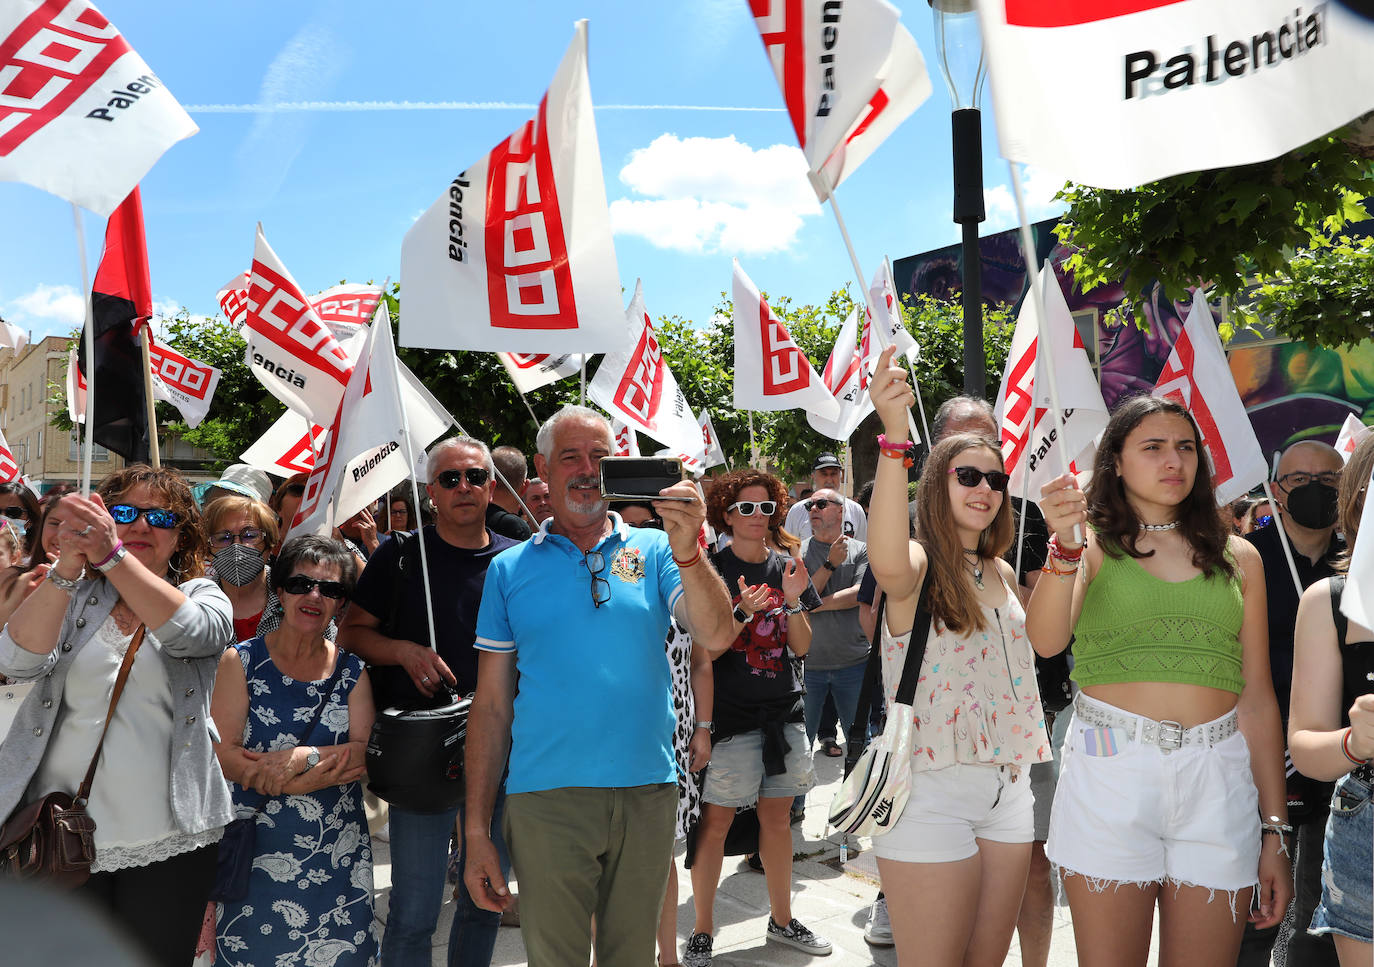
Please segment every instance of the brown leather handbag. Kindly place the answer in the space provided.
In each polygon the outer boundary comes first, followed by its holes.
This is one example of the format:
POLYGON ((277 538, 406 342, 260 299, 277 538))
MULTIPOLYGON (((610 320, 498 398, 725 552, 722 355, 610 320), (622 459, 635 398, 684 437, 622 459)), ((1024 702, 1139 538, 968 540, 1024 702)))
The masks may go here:
POLYGON ((104 729, 75 798, 63 792, 53 792, 34 802, 18 807, 0 828, 0 873, 23 879, 37 879, 61 889, 76 889, 89 878, 95 855, 94 839, 95 823, 85 809, 109 724, 128 678, 135 655, 144 638, 146 626, 140 624, 127 650, 114 685, 104 729))

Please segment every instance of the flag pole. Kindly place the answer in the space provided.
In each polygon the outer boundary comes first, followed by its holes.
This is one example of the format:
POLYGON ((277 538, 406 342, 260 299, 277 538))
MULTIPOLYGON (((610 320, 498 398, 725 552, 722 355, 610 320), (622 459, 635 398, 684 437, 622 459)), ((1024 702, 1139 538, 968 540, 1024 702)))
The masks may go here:
POLYGON ((156 401, 154 397, 151 368, 152 364, 150 350, 152 321, 150 317, 144 325, 140 340, 143 365, 145 395, 149 433, 149 453, 151 466, 156 469, 161 466, 155 405, 156 401))
POLYGON ((82 215, 80 207, 75 202, 71 203, 77 240, 82 279, 82 291, 85 304, 85 321, 83 333, 85 352, 87 389, 80 483, 82 497, 90 494, 92 467, 95 391, 94 339, 93 326, 93 310, 82 215))
MULTIPOLYGON (((811 178, 813 185, 819 185, 834 215, 858 281, 860 294, 864 296, 863 302, 866 307, 869 303, 867 283, 846 225, 836 200, 828 183, 825 179, 812 173, 811 178)), ((908 357, 907 364, 913 383, 913 388, 919 402, 920 394, 914 365, 908 357)), ((914 419, 908 410, 907 419, 909 429, 914 439, 919 436, 914 419)), ((883 342, 888 342, 884 337, 883 342)))
POLYGON ((1265 480, 1262 485, 1271 513, 1273 525, 1277 528, 1280 535, 1280 541, 1299 600, 1303 596, 1304 589, 1297 571, 1295 560, 1290 544, 1290 540, 1282 523, 1282 519, 1268 480, 1265 480))
POLYGON ((581 354, 581 363, 579 369, 580 384, 579 393, 579 405, 586 406, 586 366, 587 354, 581 354))
POLYGON ((748 421, 751 465, 754 469, 758 469, 758 451, 755 438, 755 430, 752 415, 752 411, 746 411, 748 421))
MULTIPOLYGON (((1044 372, 1049 390, 1052 414, 1058 439, 1064 441, 1066 437, 1058 390, 1053 353, 1048 350, 1051 345, 1044 315, 1043 289, 1022 188, 1020 167, 1017 163, 1008 161, 1019 222, 1019 228, 1036 325, 1038 343, 1045 351, 1037 354, 1037 370, 1040 360, 1044 361, 1044 372)), ((1070 462, 1066 446, 1057 447, 1062 474, 1071 474, 1070 462)), ((1077 523, 1073 529, 1074 540, 1081 544, 1084 540, 1082 529, 1077 523)), ((1036 395, 1041 391, 1037 385, 1036 395)))
POLYGON ((1022 503, 1019 518, 1017 538, 1017 550, 1015 564, 1015 574, 1018 585, 1023 585, 1021 578, 1021 572, 1022 558, 1024 546, 1027 509, 1029 497, 1029 472, 1022 472, 1022 490, 1021 497, 1022 503))

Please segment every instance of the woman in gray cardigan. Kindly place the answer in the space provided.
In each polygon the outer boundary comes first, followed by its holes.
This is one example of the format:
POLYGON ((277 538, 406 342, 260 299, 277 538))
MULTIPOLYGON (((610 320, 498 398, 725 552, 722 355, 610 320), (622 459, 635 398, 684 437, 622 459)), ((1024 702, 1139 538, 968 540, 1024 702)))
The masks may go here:
POLYGON ((148 628, 106 736, 88 807, 96 825, 93 876, 78 892, 104 909, 142 945, 153 963, 183 967, 191 961, 215 870, 218 839, 233 815, 229 791, 211 747, 213 732, 209 703, 219 658, 232 636, 232 610, 222 590, 203 577, 206 541, 189 487, 177 471, 137 465, 110 474, 91 498, 65 497, 60 556, 43 582, 12 615, 0 636, 0 674, 37 681, 0 750, 0 817, 52 791, 76 792, 104 725, 115 676, 140 623, 148 628))

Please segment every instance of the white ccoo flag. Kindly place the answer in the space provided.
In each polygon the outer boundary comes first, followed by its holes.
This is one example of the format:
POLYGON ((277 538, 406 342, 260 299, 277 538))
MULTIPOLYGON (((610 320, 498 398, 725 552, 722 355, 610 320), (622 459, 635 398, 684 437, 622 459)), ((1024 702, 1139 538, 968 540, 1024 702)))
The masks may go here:
POLYGON ((735 259, 733 280, 734 360, 734 404, 736 408, 763 411, 801 408, 830 420, 839 419, 840 407, 814 369, 809 359, 793 340, 783 323, 764 300, 755 286, 735 259))
POLYGON ((720 465, 728 465, 727 459, 716 434, 708 411, 703 409, 700 414, 699 420, 704 448, 704 455, 703 468, 707 469, 720 465))
POLYGON ((1343 462, 1348 463, 1351 455, 1362 440, 1369 435, 1374 432, 1374 428, 1367 427, 1354 413, 1347 415, 1338 436, 1335 447, 1343 462))
POLYGON ((858 307, 851 311, 841 327, 834 347, 822 372, 822 380, 840 407, 840 416, 835 420, 825 420, 812 413, 807 413, 807 421, 813 429, 834 439, 842 441, 848 440, 863 419, 875 409, 868 392, 868 381, 870 373, 869 347, 869 326, 865 325, 864 337, 856 352, 858 307))
POLYGON ((505 367, 518 391, 524 394, 577 373, 581 370, 585 357, 581 354, 531 354, 500 352, 497 356, 505 367))

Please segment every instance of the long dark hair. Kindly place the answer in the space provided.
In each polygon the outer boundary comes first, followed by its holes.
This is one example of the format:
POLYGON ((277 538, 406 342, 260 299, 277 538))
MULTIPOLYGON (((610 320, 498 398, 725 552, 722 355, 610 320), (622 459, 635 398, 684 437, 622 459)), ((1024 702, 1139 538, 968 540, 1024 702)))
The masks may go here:
MULTIPOLYGON (((954 522, 947 477, 958 456, 971 449, 984 449, 995 455, 1001 470, 1003 458, 998 444, 991 439, 975 433, 959 433, 945 438, 934 447, 924 465, 917 500, 917 531, 927 556, 930 580, 926 604, 931 614, 953 632, 985 629, 984 616, 974 591, 966 577, 962 542, 954 522)), ((1002 492, 1000 506, 993 520, 979 535, 977 549, 980 556, 993 559, 993 568, 1014 540, 1009 492, 1002 492)))
POLYGON ((1193 487, 1177 507, 1178 530, 1191 547, 1193 564, 1207 574, 1236 575, 1235 564, 1225 555, 1230 533, 1229 525, 1218 512, 1209 464, 1198 427, 1187 409, 1170 399, 1141 395, 1127 400, 1113 413, 1099 445, 1094 464, 1093 477, 1087 488, 1088 520, 1101 539, 1104 552, 1118 558, 1124 555, 1139 559, 1152 556, 1155 551, 1142 551, 1137 548, 1142 523, 1126 496, 1124 483, 1116 469, 1127 437, 1145 418, 1158 414, 1177 416, 1186 420, 1192 431, 1198 453, 1197 466, 1193 487))

